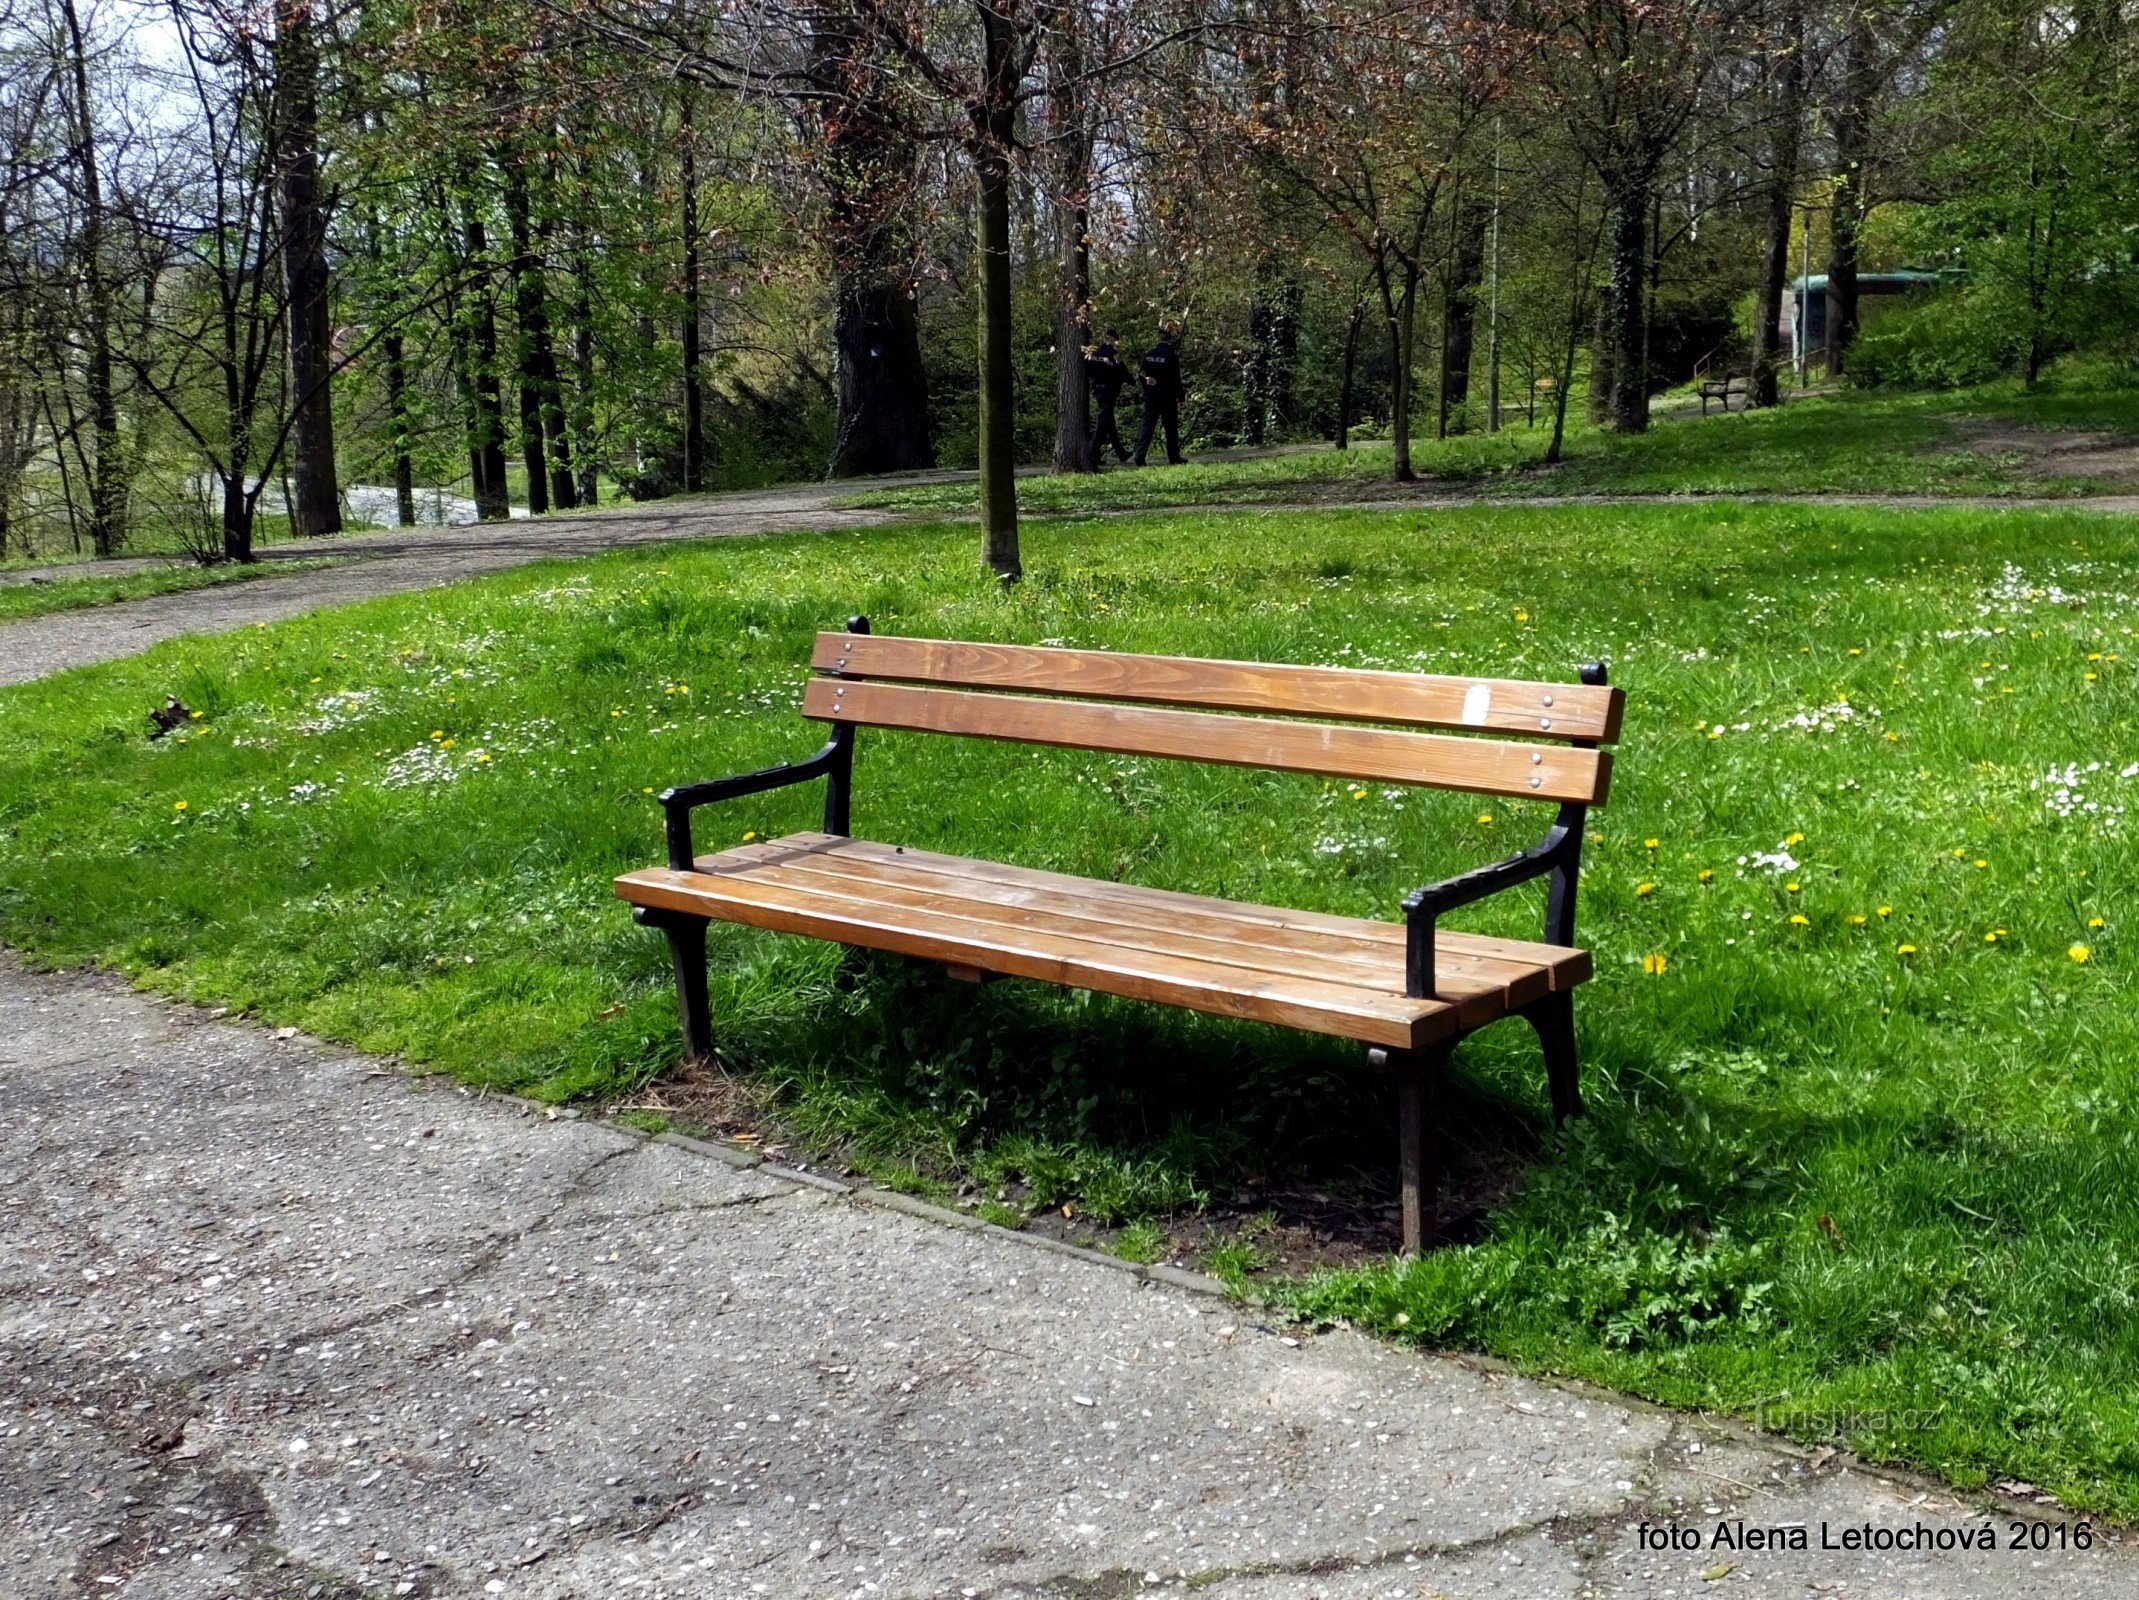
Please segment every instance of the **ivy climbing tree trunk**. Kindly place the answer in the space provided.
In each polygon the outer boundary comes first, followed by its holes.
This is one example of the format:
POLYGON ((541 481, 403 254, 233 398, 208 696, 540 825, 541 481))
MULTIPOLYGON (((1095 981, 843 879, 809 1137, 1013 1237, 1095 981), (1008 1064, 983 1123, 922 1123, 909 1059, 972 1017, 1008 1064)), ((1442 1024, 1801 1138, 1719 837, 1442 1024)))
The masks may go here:
POLYGON ((1769 408, 1780 403, 1781 321, 1788 269, 1805 100, 1802 5, 1792 0, 1782 15, 1783 37, 1767 152, 1766 231, 1757 299, 1754 357, 1750 377, 1749 405, 1769 408))
POLYGON ((84 377, 94 445, 93 459, 88 462, 91 540, 98 556, 114 555, 124 543, 128 519, 129 484, 115 378, 113 347, 113 298, 105 240, 106 212, 94 107, 91 101, 86 43, 75 0, 60 0, 69 48, 71 135, 76 148, 82 215, 76 246, 84 312, 84 377))
POLYGON ((333 363, 326 199, 321 190, 318 130, 319 53, 312 0, 275 0, 275 100, 282 124, 279 130, 282 263, 286 288, 286 332, 292 423, 290 446, 294 485, 291 513, 294 533, 309 538, 342 530, 331 386, 333 363))

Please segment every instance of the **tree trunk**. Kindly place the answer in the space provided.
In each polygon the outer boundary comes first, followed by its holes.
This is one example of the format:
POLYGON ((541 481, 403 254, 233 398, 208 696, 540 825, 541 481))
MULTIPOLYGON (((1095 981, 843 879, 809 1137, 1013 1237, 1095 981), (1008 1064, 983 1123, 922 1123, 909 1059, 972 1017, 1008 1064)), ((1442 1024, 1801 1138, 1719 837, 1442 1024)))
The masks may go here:
POLYGON ((404 337, 397 331, 384 335, 382 345, 385 362, 389 431, 398 525, 405 528, 416 525, 413 470, 411 451, 412 429, 408 398, 408 382, 404 337))
POLYGON ((498 157, 513 254, 514 301, 517 325, 517 378, 521 399, 523 445, 530 481, 530 503, 533 510, 573 507, 578 499, 562 398, 562 385, 553 346, 541 236, 533 218, 525 170, 509 152, 498 157), (536 478, 547 475, 543 504, 537 504, 536 478))
POLYGON ((1596 297, 1591 334, 1591 358, 1587 410, 1589 422, 1602 426, 1610 421, 1614 370, 1613 297, 1612 286, 1607 282, 1600 286, 1596 297))
POLYGON ((1402 265, 1403 282, 1400 293, 1391 286, 1386 268, 1380 269, 1384 309, 1388 324, 1392 369, 1391 392, 1391 430, 1394 460, 1393 475, 1398 482, 1414 482, 1416 475, 1411 458, 1411 415, 1413 400, 1416 293, 1419 274, 1416 265, 1406 260, 1402 265))
POLYGON ((481 520, 504 520, 510 517, 496 329, 487 280, 487 240, 482 221, 470 211, 464 223, 465 250, 470 273, 477 280, 460 319, 466 371, 465 405, 474 498, 481 520))
POLYGON ((1647 260, 1647 227, 1651 196, 1649 177, 1629 177, 1614 196, 1610 227, 1610 317, 1612 362, 1609 419, 1614 432, 1639 433, 1649 425, 1646 351, 1647 303, 1644 291, 1647 260))
POLYGON ((94 463, 89 464, 92 544, 98 556, 113 556, 125 542, 128 517, 128 483, 114 374, 112 292, 105 259, 104 228, 105 214, 95 121, 90 95, 85 41, 75 0, 60 0, 68 32, 73 93, 73 137, 81 180, 82 222, 78 243, 85 305, 85 377, 94 441, 94 463))
POLYGON ((984 45, 984 90, 975 105, 972 150, 977 182, 979 427, 980 506, 985 564, 1007 585, 1021 578, 1015 479, 1013 324, 1010 246, 1011 154, 1016 106, 1018 38, 1008 13, 994 9, 999 0, 977 0, 984 45))
POLYGON ((1477 295, 1483 276, 1487 232, 1493 217, 1492 204, 1484 198, 1467 198, 1457 207, 1455 233, 1444 297, 1441 388, 1438 412, 1438 433, 1445 438, 1452 415, 1467 404, 1469 377, 1474 347, 1477 295))
POLYGON ((1804 108, 1803 12, 1796 0, 1784 11, 1785 53, 1775 95, 1769 141, 1766 198, 1766 234, 1757 299, 1755 342, 1748 401, 1751 407, 1772 407, 1780 403, 1781 319, 1787 277, 1804 108))
POLYGON ((1089 200, 1091 144, 1083 85, 1084 59, 1075 16, 1068 16, 1051 66, 1052 80, 1048 102, 1056 157, 1054 209, 1057 292, 1055 342, 1057 381, 1054 468, 1059 473, 1089 473, 1097 467, 1091 448, 1090 396, 1085 353, 1094 343, 1090 314, 1091 281, 1089 200))
POLYGON ((1261 446, 1271 433, 1285 430, 1291 417, 1297 356, 1299 307, 1302 293, 1299 281, 1272 249, 1258 255, 1249 313, 1249 340, 1243 372, 1245 442, 1261 446))
POLYGON ((808 76, 817 95, 821 146, 812 165, 826 198, 823 231, 831 257, 836 309, 838 432, 827 475, 844 477, 934 466, 926 378, 911 287, 913 194, 919 143, 883 61, 884 47, 874 14, 853 3, 827 3, 809 9, 808 76))
POLYGON ((700 278, 699 201, 695 149, 695 96, 688 85, 684 86, 679 117, 680 175, 682 217, 682 318, 681 335, 684 403, 683 486, 688 492, 705 489, 707 473, 701 340, 703 311, 700 278))
POLYGON ((1349 432, 1353 413, 1358 339, 1366 306, 1363 299, 1355 297, 1353 308, 1348 322, 1341 371, 1335 448, 1341 451, 1349 449, 1349 432))
POLYGON ((582 241, 574 263, 574 295, 572 303, 572 342, 575 379, 571 423, 575 459, 578 471, 578 502, 590 508, 598 503, 599 473, 594 441, 596 376, 591 283, 591 272, 582 241))
POLYGON ((1841 94, 1832 116, 1835 157, 1828 271, 1828 308, 1825 337, 1826 368, 1830 378, 1846 373, 1848 352, 1859 329, 1859 260, 1861 229, 1868 208, 1866 159, 1869 153, 1870 125, 1878 80, 1877 43, 1873 35, 1870 14, 1861 8, 1855 11, 1845 44, 1841 94))
POLYGON ((1089 211, 1080 203, 1061 202, 1057 211, 1057 430, 1053 462, 1057 473, 1090 473, 1096 465, 1090 446, 1091 422, 1089 384, 1084 355, 1093 342, 1090 315, 1089 211))
POLYGON ((330 289, 326 248, 327 216, 320 188, 317 126, 319 58, 312 0, 276 0, 274 55, 281 163, 280 186, 283 267, 287 294, 286 330, 293 422, 291 445, 296 498, 290 508, 295 535, 317 537, 342 531, 331 388, 333 365, 330 289))

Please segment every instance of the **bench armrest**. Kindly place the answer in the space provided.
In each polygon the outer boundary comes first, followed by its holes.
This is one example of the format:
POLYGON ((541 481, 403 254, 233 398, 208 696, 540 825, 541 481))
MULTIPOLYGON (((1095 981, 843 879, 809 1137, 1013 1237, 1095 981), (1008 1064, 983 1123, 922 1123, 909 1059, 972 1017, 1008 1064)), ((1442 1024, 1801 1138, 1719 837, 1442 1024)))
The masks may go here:
POLYGON ((851 747, 851 740, 837 735, 813 755, 799 762, 785 763, 742 774, 672 787, 657 796, 665 811, 667 843, 671 870, 692 871, 695 861, 689 814, 699 806, 743 797, 828 776, 838 771, 851 747))
POLYGON ((1412 891, 1402 902, 1406 923, 1406 993, 1412 997, 1427 998, 1435 995, 1434 953, 1437 916, 1473 903, 1525 882, 1564 871, 1571 878, 1577 863, 1581 838, 1582 808, 1568 807, 1540 843, 1523 852, 1412 891))

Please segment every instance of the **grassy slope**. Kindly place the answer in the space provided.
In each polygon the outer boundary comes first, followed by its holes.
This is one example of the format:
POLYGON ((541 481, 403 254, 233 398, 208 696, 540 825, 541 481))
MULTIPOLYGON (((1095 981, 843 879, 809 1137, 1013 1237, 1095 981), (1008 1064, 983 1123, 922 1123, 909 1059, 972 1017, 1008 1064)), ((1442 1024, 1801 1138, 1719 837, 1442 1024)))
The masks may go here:
MULTIPOLYGON (((1549 436, 1545 427, 1414 443, 1415 466, 1428 481, 1505 494, 1824 492, 1891 494, 2070 495, 2089 491, 2086 481, 2049 475, 2017 454, 1969 450, 1962 424, 1975 417, 2036 426, 2139 432, 2139 390, 2085 388, 2024 391, 2011 384, 1952 394, 1839 393, 1764 412, 1662 416, 1649 432, 1629 439, 1572 420, 1563 464, 1549 469, 1539 465, 1549 436)), ((1021 503, 1032 512, 1071 512, 1315 500, 1387 493, 1391 456, 1387 444, 1368 443, 1346 453, 1320 449, 1274 457, 1111 472, 1092 478, 1029 477, 1020 483, 1021 503)), ((976 502, 972 484, 869 490, 846 503, 927 512, 967 510, 976 502)))
MULTIPOLYGON (((2133 877, 2134 530, 2091 515, 1710 506, 1158 518, 1032 528, 1029 582, 1006 599, 975 573, 970 530, 905 529, 620 553, 208 639, 0 693, 0 934, 43 959, 113 961, 153 984, 547 1096, 619 1094, 672 1058, 676 1037, 661 946, 608 896, 608 876, 657 856, 655 787, 803 753, 815 740, 793 711, 812 630, 861 609, 882 629, 1281 659, 1552 675, 1601 655, 1631 696, 1614 804, 1595 818, 1583 918, 1600 967, 1581 1009, 1592 1116, 1549 1139, 1533 1044, 1512 1025, 1465 1046, 1446 1108, 1455 1144, 1529 1163, 1480 1242, 1306 1287, 1302 1308, 1431 1342, 1477 1347, 1682 1403, 1726 1406, 1971 1480, 2016 1471, 2091 1507, 2139 1514, 2139 1165, 2133 1159, 2139 1044, 2124 924, 2133 877), (208 713, 183 739, 148 745, 140 717, 167 691, 208 713)), ((827 946, 719 929, 715 997, 730 1065, 779 1090, 790 1120, 936 1172, 1023 1173, 1041 1201, 1134 1217, 1261 1169, 1386 1164, 1387 1106, 1351 1050, 1302 1036, 1005 983, 976 992, 888 961, 840 975, 827 946)), ((1386 916, 1415 882, 1493 856, 1541 825, 1531 807, 1077 754, 881 734, 863 740, 857 824, 875 837, 1280 903, 1386 916)), ((809 825, 812 797, 786 793, 707 815, 707 842, 809 825)), ((1471 925, 1528 933, 1535 904, 1482 910, 1471 925)))
POLYGON ((217 585, 223 583, 280 577, 330 564, 326 561, 281 561, 269 564, 204 568, 191 564, 152 570, 114 574, 78 573, 76 569, 56 569, 62 573, 45 581, 0 584, 0 622, 217 585))

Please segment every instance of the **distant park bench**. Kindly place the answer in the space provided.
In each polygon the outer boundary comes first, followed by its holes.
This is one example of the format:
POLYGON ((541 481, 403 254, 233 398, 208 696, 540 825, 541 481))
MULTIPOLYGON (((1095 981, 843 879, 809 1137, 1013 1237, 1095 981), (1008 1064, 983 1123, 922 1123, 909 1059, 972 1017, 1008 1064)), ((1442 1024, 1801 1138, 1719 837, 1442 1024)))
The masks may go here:
POLYGON ((1731 409, 1731 402, 1734 397, 1740 400, 1739 410, 1745 409, 1750 397, 1750 375, 1742 371, 1732 371, 1720 376, 1705 377, 1700 382, 1698 390, 1702 416, 1707 414, 1710 400, 1718 400, 1727 414, 1731 409))
POLYGON ((1572 946, 1585 808, 1604 802, 1623 701, 1600 665, 1582 668, 1580 684, 1539 683, 884 637, 860 619, 817 638, 802 714, 831 724, 830 741, 807 760, 665 791, 668 866, 622 875, 615 890, 671 941, 686 1049, 697 1058, 710 1053, 706 928, 714 918, 938 961, 956 978, 1020 977, 1356 1039, 1398 1083, 1404 1247, 1415 1252, 1431 1237, 1433 1216, 1427 1100, 1434 1077, 1462 1037, 1511 1013, 1529 1019, 1541 1041, 1555 1114, 1580 1112, 1572 990, 1592 974, 1591 956, 1572 946), (1290 771, 1558 803, 1556 820, 1535 847, 1407 895, 1402 923, 1296 911, 947 856, 849 836, 854 734, 863 725, 1290 771), (821 777, 827 782, 823 829, 697 856, 689 820, 695 808, 821 777), (1549 879, 1543 943, 1437 930, 1440 915, 1540 876, 1549 879))

